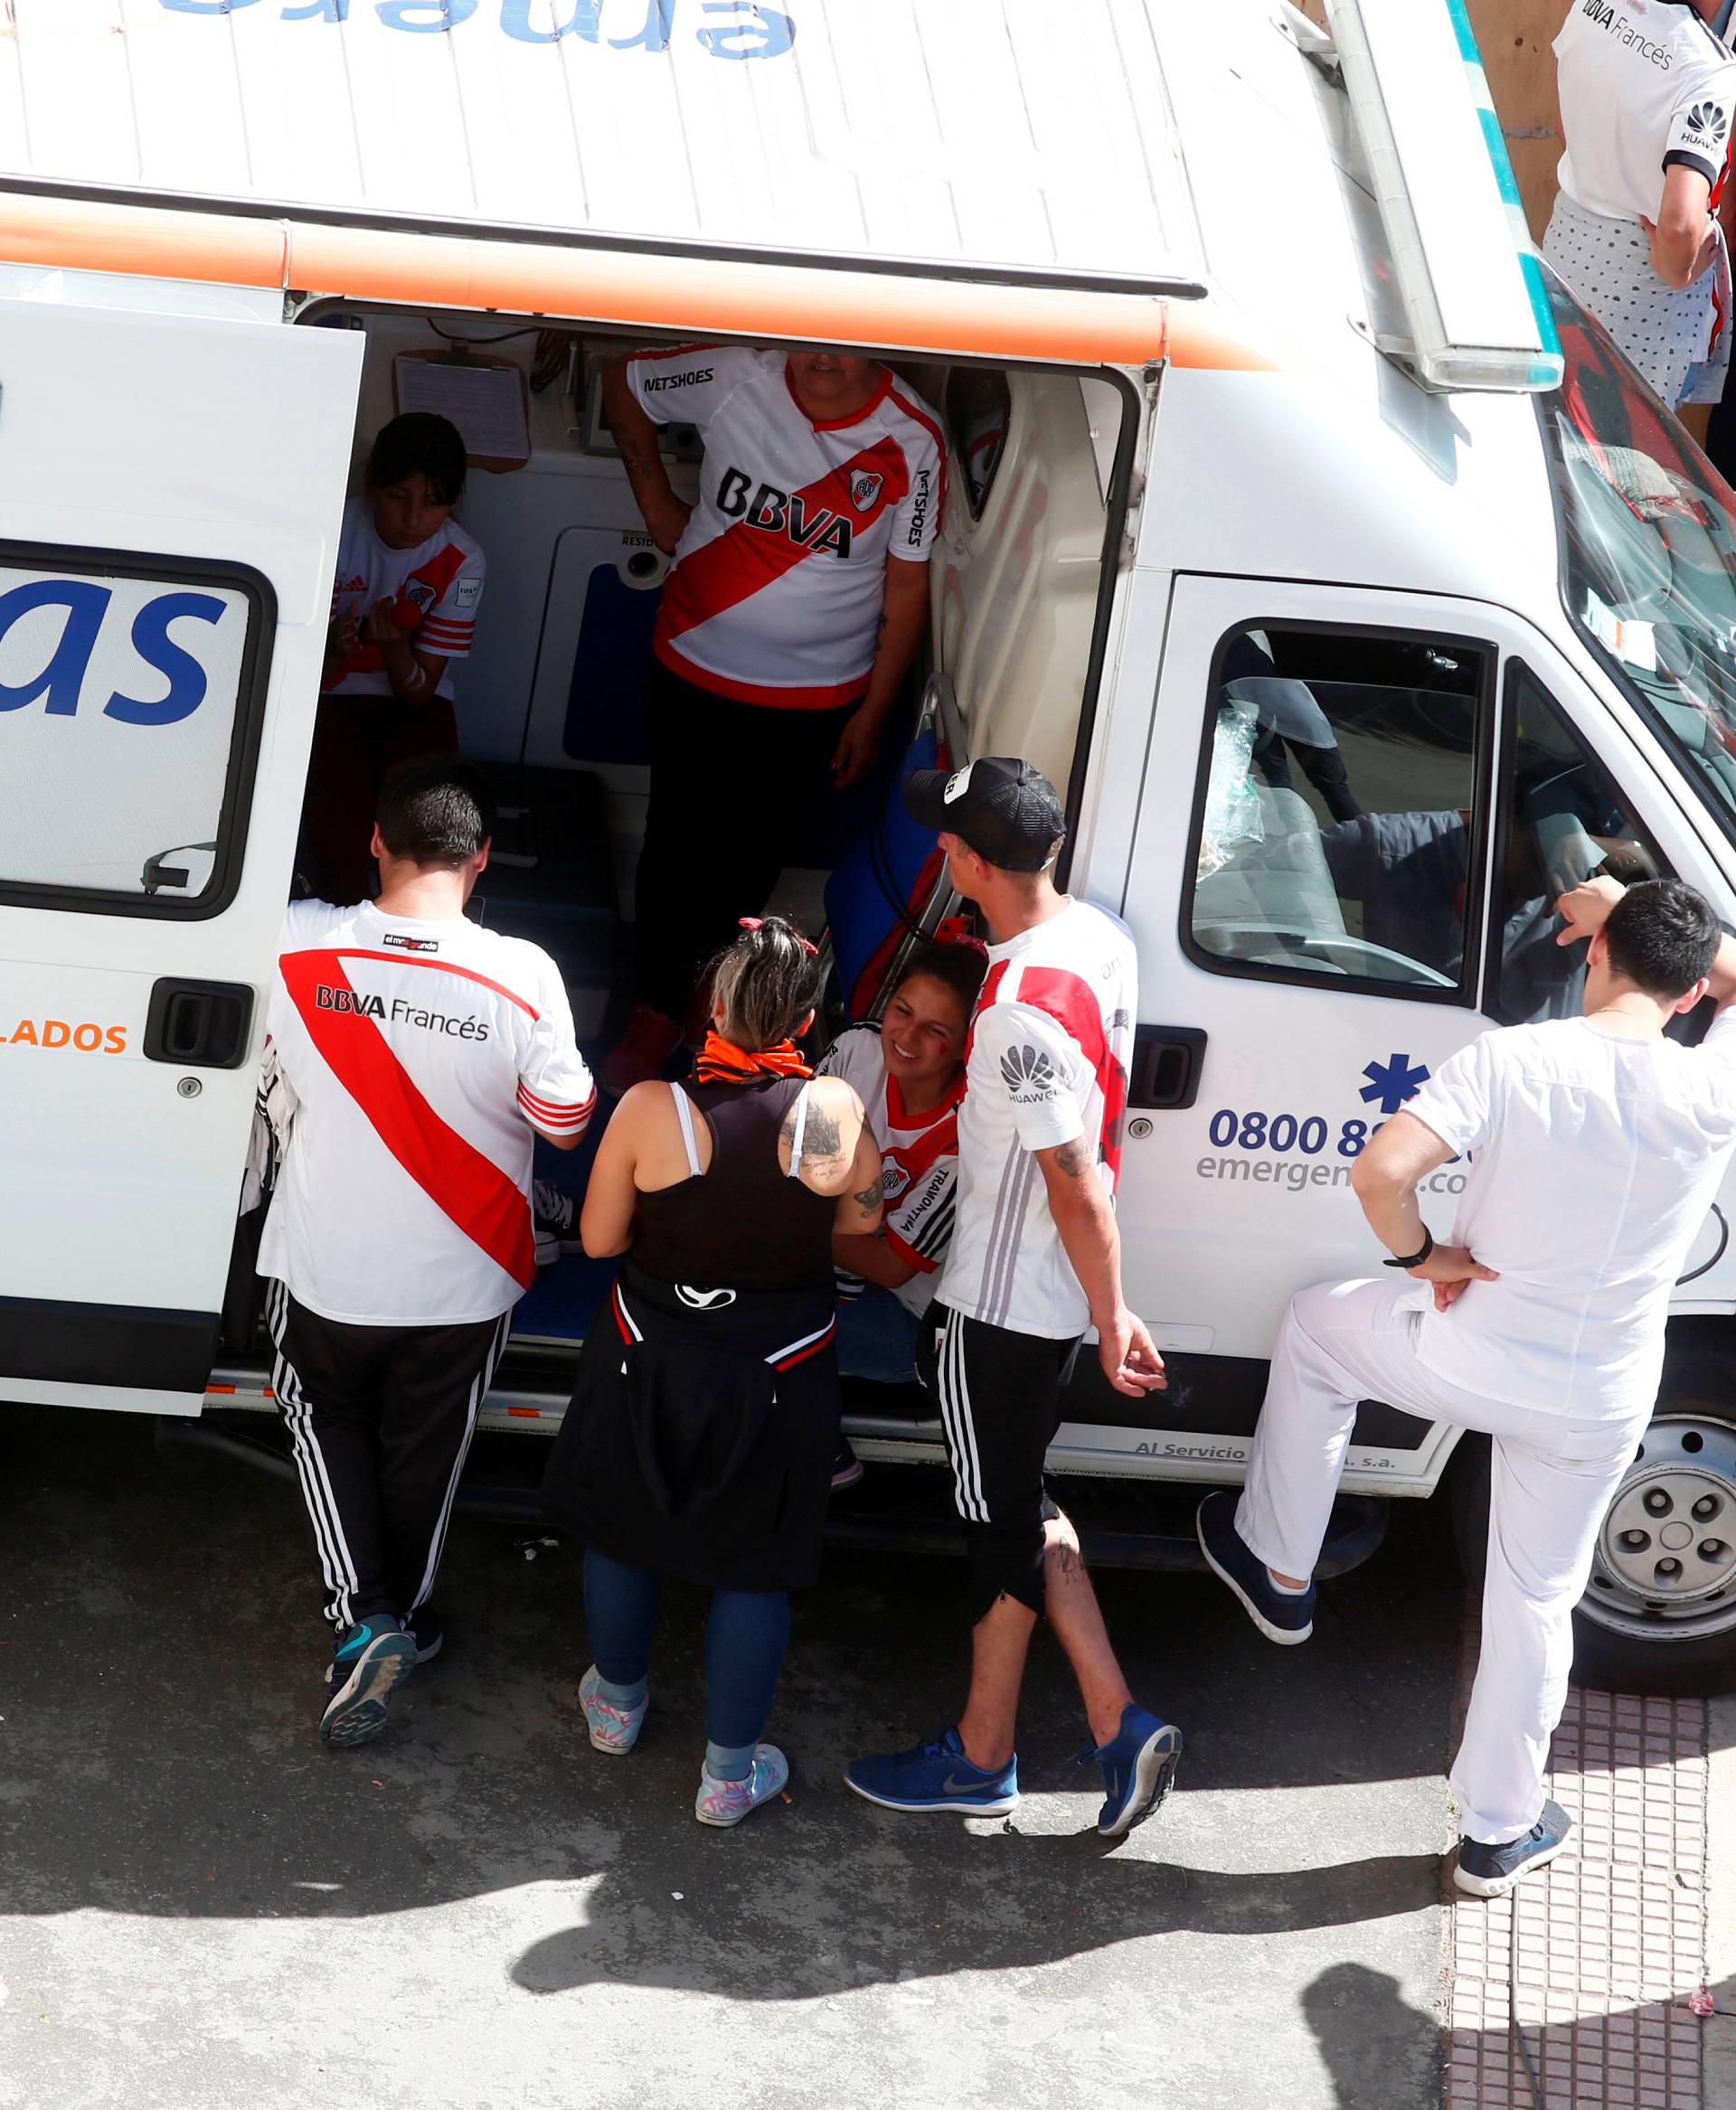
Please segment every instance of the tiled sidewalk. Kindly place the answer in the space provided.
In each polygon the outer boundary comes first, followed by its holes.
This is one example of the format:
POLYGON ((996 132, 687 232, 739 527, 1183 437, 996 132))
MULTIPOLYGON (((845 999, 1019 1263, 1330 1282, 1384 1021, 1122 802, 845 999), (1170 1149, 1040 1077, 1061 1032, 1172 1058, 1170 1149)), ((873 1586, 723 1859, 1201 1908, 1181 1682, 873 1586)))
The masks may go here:
POLYGON ((1687 2003, 1702 1980, 1705 1949, 1707 1715, 1704 1701, 1636 1698, 1573 1689, 1552 1752, 1552 1792, 1575 1822, 1573 1838, 1560 1858, 1503 1900, 1482 1902, 1449 1888, 1446 2105, 1459 2110, 1702 2110, 1702 2023, 1687 2003), (1515 2039, 1514 2024, 1531 2060, 1528 2074, 1515 2039))

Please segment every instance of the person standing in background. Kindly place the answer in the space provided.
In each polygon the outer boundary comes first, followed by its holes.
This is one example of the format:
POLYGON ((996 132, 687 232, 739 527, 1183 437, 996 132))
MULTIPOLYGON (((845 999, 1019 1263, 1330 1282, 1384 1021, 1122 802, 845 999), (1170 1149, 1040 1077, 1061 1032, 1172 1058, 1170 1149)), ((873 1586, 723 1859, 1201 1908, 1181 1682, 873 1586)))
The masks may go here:
POLYGON ((1725 13, 1722 0, 1628 0, 1618 9, 1596 0, 1574 0, 1554 42, 1565 152, 1559 165, 1560 193, 1543 244, 1544 254, 1668 406, 1718 401, 1730 352, 1730 272, 1726 245, 1716 218, 1729 166, 1736 108, 1736 59, 1710 24, 1725 13))
POLYGON ((363 495, 349 501, 344 512, 325 667, 304 810, 300 866, 313 895, 345 904, 365 898, 374 876, 366 843, 376 796, 391 767, 415 755, 458 752, 450 664, 469 653, 486 578, 484 552, 451 514, 464 495, 467 461, 462 437, 448 419, 417 411, 396 417, 378 432, 368 457, 363 495))
POLYGON ((943 441, 934 414, 880 362, 832 350, 765 351, 730 345, 690 345, 613 360, 603 370, 604 409, 649 533, 675 561, 664 584, 653 640, 650 801, 637 884, 635 1000, 623 1038, 602 1066, 603 1088, 616 1095, 656 1075, 680 1042, 698 963, 718 951, 741 909, 760 911, 816 810, 869 769, 927 619, 929 557, 943 505, 943 441), (657 426, 678 419, 703 436, 699 500, 691 507, 674 493, 657 444, 657 426))

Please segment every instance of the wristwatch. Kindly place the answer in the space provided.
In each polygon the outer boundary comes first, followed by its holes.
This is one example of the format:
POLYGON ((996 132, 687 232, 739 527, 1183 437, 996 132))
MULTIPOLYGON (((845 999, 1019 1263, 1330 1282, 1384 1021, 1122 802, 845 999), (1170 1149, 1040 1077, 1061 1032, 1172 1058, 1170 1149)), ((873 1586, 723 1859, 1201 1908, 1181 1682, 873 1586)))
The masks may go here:
POLYGON ((1426 1224, 1423 1228, 1424 1243, 1419 1251, 1409 1257, 1386 1258, 1383 1263, 1386 1267, 1405 1269, 1413 1268, 1424 1263, 1433 1252, 1435 1242, 1426 1224))

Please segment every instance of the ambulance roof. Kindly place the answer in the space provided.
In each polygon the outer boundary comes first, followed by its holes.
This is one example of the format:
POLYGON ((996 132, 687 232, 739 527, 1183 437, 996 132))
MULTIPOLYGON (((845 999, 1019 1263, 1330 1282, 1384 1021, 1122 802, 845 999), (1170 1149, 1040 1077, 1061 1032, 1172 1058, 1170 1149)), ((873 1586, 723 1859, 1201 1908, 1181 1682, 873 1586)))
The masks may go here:
MULTIPOLYGON (((0 185, 141 205, 223 206, 328 224, 387 224, 425 233, 579 239, 601 245, 793 261, 815 258, 896 270, 1145 293, 1198 292, 1203 262, 1146 0, 8 0, 0 10, 0 185)), ((1212 0, 1212 12, 1269 37, 1272 9, 1251 0, 1212 0)))

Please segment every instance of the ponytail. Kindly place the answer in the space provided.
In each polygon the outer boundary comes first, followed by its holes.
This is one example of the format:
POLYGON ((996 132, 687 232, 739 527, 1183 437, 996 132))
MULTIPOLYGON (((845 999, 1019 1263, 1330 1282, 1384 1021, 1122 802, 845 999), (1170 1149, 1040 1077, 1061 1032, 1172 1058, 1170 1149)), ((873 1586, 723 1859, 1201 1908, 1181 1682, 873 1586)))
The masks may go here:
POLYGON ((770 915, 745 924, 741 938, 716 956, 710 972, 713 1009, 722 1014, 721 1034, 746 1052, 757 1052, 789 1040, 819 1001, 822 975, 816 948, 790 920, 770 915))

